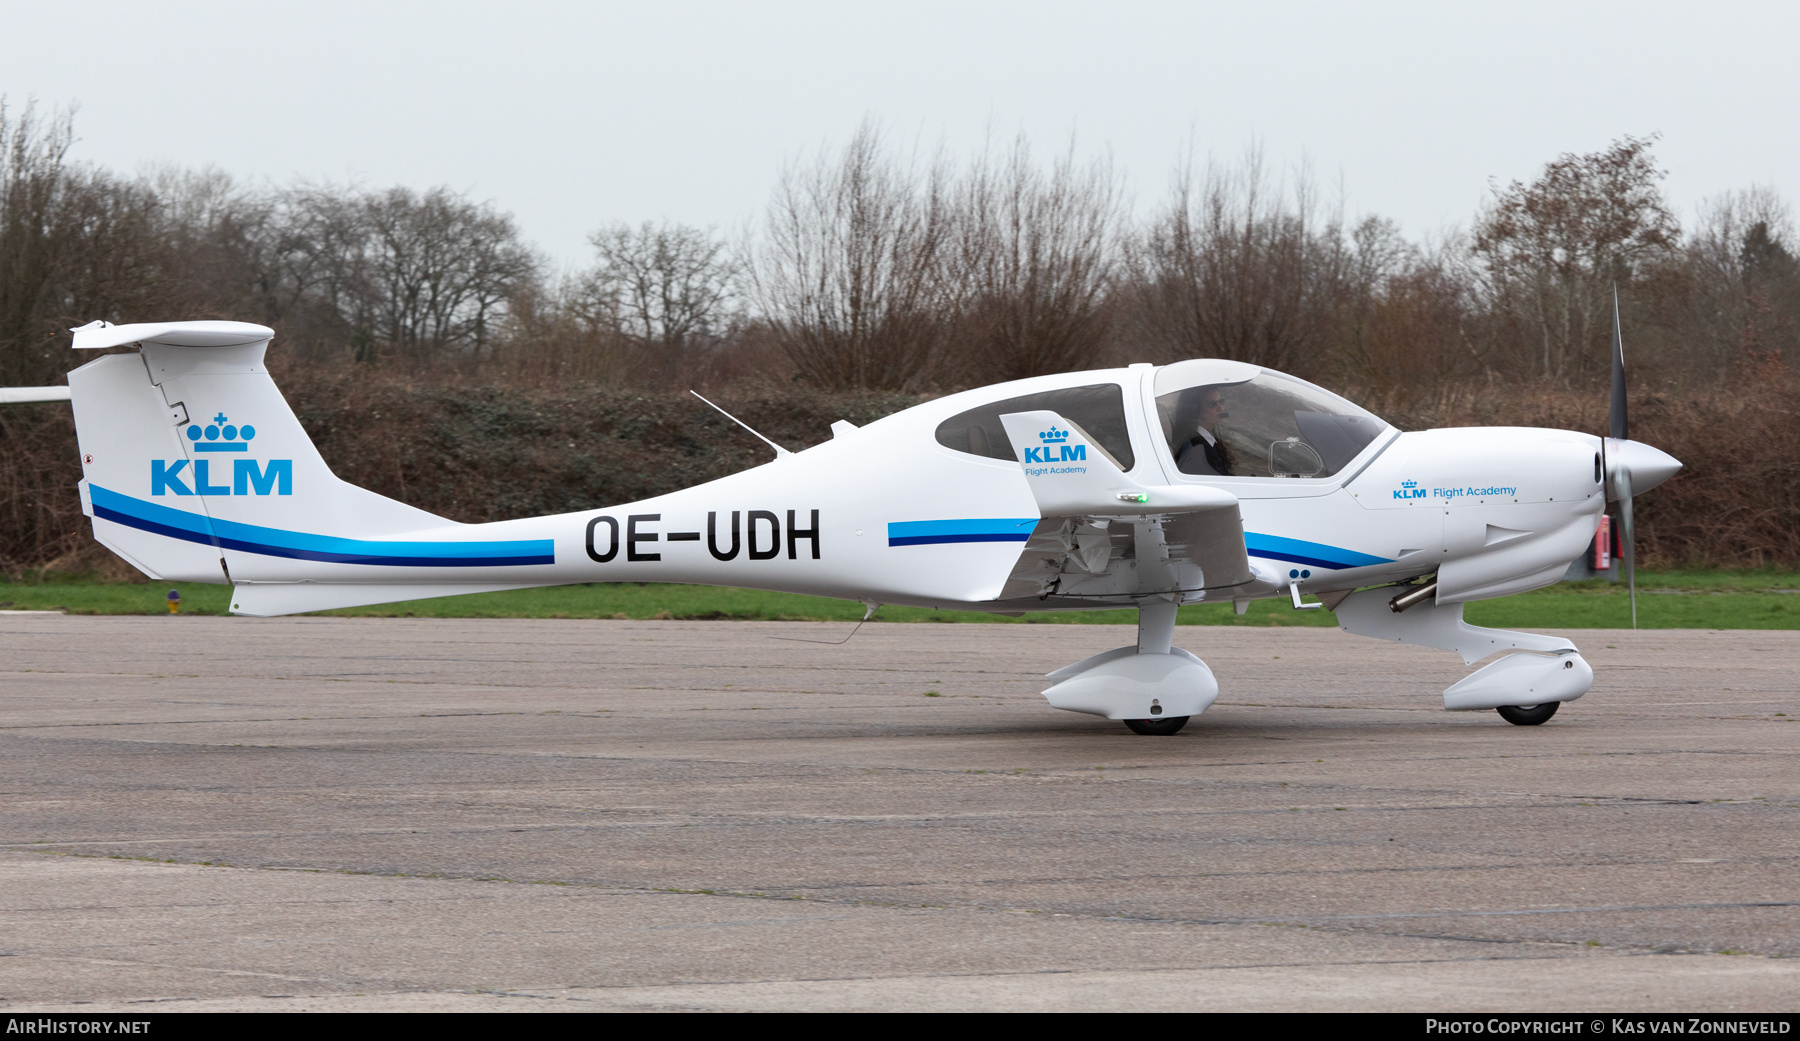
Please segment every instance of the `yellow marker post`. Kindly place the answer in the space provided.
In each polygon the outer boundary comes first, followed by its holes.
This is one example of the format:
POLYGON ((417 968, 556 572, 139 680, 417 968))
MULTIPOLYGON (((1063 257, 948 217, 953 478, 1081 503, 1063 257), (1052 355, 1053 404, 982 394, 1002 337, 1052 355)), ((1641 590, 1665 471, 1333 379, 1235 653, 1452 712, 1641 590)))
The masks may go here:
POLYGON ((179 591, 172 588, 167 595, 167 601, 170 614, 177 614, 180 606, 181 598, 179 591))

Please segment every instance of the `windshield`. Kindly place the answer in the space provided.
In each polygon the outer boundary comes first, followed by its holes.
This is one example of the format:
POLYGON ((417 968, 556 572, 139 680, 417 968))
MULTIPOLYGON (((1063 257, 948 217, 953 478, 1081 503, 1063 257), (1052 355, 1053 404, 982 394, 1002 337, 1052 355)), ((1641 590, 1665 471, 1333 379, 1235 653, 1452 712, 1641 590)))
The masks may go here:
POLYGON ((1179 470, 1187 474, 1276 478, 1333 476, 1389 426, 1384 421, 1340 397, 1304 381, 1243 363, 1204 360, 1165 366, 1156 376, 1155 389, 1158 417, 1179 470))

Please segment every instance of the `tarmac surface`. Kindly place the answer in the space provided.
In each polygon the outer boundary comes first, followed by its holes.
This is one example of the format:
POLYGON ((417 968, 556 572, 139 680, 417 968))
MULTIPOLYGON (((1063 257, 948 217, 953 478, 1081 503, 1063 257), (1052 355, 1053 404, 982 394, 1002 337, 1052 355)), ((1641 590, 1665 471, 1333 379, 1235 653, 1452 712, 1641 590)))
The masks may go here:
POLYGON ((1593 691, 1539 728, 1512 727, 1491 712, 1444 713, 1439 691, 1468 672, 1454 655, 1311 629, 1179 628, 1176 642, 1210 662, 1224 691, 1217 705, 1174 737, 1136 737, 1118 723, 1052 710, 1039 695, 1046 671, 1133 638, 1129 626, 871 624, 839 647, 848 624, 617 621, 0 616, 0 1010, 1254 1009, 1795 1011, 1800 998, 1800 631, 1570 631, 1598 675, 1593 691))

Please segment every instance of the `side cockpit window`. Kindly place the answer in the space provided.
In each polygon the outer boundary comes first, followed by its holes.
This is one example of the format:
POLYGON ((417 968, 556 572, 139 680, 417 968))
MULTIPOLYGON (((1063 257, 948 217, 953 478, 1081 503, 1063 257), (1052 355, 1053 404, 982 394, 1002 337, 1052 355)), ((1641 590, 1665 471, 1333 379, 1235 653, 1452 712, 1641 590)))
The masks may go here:
POLYGON ((1276 477, 1329 477, 1339 472, 1389 426, 1384 421, 1340 397, 1304 381, 1247 364, 1218 360, 1199 360, 1166 366, 1156 376, 1155 391, 1158 417, 1179 471, 1200 476, 1276 477))
POLYGON ((1042 410, 1053 410, 1076 425, 1115 459, 1122 471, 1130 471, 1135 463, 1127 430, 1122 389, 1118 384, 1107 383, 1041 392, 1002 400, 973 408, 947 419, 936 428, 936 439, 943 447, 1000 460, 1019 461, 998 417, 1006 414, 1042 410))

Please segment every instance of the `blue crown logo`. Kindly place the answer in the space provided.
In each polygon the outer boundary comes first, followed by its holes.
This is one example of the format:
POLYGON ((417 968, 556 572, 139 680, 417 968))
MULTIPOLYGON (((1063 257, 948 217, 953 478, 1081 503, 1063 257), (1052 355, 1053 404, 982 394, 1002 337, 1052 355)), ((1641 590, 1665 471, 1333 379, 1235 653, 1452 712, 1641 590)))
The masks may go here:
POLYGON ((229 423, 226 415, 221 412, 207 425, 192 424, 185 431, 196 452, 248 452, 248 442, 256 437, 256 429, 248 424, 237 426, 229 423))
POLYGON ((1413 480, 1406 480, 1402 482, 1402 487, 1409 489, 1416 488, 1419 484, 1413 480))
POLYGON ((1062 443, 1067 441, 1070 435, 1070 431, 1057 428, 1053 425, 1048 431, 1040 432, 1039 436, 1040 440, 1046 443, 1062 443))

